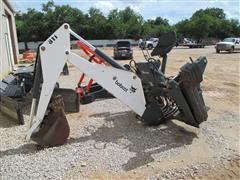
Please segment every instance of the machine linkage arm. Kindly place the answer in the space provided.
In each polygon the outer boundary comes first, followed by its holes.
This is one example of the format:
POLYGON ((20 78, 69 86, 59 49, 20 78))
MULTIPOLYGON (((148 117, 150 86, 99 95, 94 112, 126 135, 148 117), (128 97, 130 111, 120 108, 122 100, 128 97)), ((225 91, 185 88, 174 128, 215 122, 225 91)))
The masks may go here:
POLYGON ((142 116, 146 108, 145 106, 146 104, 141 79, 132 72, 125 70, 124 67, 119 64, 110 57, 105 54, 90 44, 88 42, 71 30, 68 24, 63 24, 60 28, 53 33, 40 47, 40 55, 41 67, 43 82, 39 99, 37 106, 36 105, 37 101, 35 96, 32 102, 31 116, 30 123, 30 128, 27 133, 27 139, 29 140, 32 134, 40 129, 40 125, 42 122, 44 117, 54 89, 56 83, 60 75, 65 63, 68 62, 74 65, 81 71, 94 80, 109 92, 117 98, 128 106, 140 116, 142 116), (105 61, 111 65, 112 67, 92 63, 76 54, 70 51, 70 35, 72 35, 90 48, 99 56, 105 61), (34 116, 35 106, 37 109, 35 118, 34 116))

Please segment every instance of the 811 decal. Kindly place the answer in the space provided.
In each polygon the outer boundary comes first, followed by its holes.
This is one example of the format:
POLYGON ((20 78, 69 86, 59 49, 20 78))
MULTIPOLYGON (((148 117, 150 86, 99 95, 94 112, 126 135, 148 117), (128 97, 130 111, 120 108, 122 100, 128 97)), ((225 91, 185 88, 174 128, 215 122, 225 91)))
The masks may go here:
POLYGON ((51 37, 50 38, 48 41, 48 42, 50 45, 58 38, 55 34, 51 37))

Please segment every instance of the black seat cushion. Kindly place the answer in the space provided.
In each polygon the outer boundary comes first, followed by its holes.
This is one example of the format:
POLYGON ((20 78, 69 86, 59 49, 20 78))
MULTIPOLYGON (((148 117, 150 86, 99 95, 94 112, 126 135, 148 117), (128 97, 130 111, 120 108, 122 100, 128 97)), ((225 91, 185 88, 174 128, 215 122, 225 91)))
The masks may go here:
POLYGON ((171 49, 175 46, 176 42, 176 33, 174 32, 169 32, 164 34, 159 37, 159 41, 157 45, 154 49, 151 54, 151 56, 163 56, 167 54, 167 53, 171 51, 171 49))

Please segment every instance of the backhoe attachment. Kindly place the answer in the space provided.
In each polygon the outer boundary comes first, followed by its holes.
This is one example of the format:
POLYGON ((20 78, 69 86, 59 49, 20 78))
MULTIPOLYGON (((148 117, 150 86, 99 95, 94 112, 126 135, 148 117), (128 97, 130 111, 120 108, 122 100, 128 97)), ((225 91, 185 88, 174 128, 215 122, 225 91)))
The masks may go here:
POLYGON ((64 111, 64 106, 63 97, 53 92, 56 83, 66 62, 73 64, 83 73, 76 89, 77 93, 83 98, 85 93, 91 92, 94 88, 92 83, 95 82, 101 87, 132 109, 136 114, 145 124, 152 125, 157 125, 171 119, 177 119, 195 127, 207 119, 207 110, 202 95, 200 84, 203 78, 203 74, 207 64, 207 58, 201 57, 194 61, 185 64, 180 70, 179 74, 174 77, 167 77, 164 75, 167 59, 167 54, 172 49, 175 44, 176 38, 175 33, 169 33, 164 35, 159 38, 159 43, 152 53, 152 57, 145 56, 147 62, 136 62, 132 59, 129 65, 123 66, 101 51, 90 44, 80 36, 71 30, 68 24, 63 24, 60 28, 49 37, 39 48, 36 65, 33 90, 33 97, 30 118, 30 127, 27 133, 26 139, 35 141, 42 146, 56 146, 64 144, 68 138, 70 129, 64 111), (82 50, 91 58, 88 60, 70 51, 70 34, 79 40, 78 44, 82 50), (82 79, 86 75, 91 79, 86 87, 84 87, 84 93, 82 93, 82 79), (162 61, 156 60, 153 56, 158 56, 162 58, 162 61))

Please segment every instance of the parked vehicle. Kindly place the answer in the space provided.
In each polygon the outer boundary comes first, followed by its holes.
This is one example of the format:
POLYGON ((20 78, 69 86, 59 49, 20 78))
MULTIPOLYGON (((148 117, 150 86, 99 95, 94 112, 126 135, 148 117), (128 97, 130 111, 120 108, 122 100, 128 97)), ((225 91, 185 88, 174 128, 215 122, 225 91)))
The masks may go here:
POLYGON ((232 53, 237 50, 240 50, 240 38, 225 38, 224 40, 216 44, 215 49, 216 47, 216 53, 220 53, 220 51, 229 51, 229 53, 232 53))
POLYGON ((177 44, 176 42, 176 46, 183 46, 191 48, 204 48, 205 46, 205 44, 200 41, 197 41, 193 39, 189 38, 183 38, 181 42, 180 40, 177 44))
POLYGON ((147 49, 146 48, 150 50, 157 46, 159 39, 160 38, 151 38, 148 40, 144 41, 143 45, 143 49, 147 49))
POLYGON ((190 38, 183 38, 183 44, 196 43, 196 41, 190 38))
POLYGON ((114 59, 132 59, 133 57, 133 52, 131 44, 129 41, 118 41, 115 46, 114 49, 114 59))
POLYGON ((145 41, 146 40, 144 40, 140 38, 138 41, 138 47, 141 49, 143 49, 145 41))

